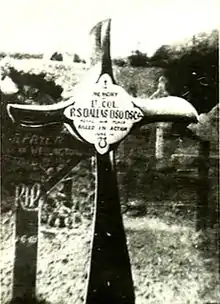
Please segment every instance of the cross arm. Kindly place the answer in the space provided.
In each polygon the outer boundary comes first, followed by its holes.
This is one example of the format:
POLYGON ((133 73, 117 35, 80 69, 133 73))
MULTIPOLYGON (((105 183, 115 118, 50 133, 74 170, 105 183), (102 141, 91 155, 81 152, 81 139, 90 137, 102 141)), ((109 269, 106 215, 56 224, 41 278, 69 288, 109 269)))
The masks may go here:
POLYGON ((7 104, 7 110, 8 114, 12 121, 17 124, 28 127, 40 127, 51 124, 57 124, 65 122, 65 116, 62 114, 66 107, 73 103, 73 99, 69 99, 69 100, 51 105, 34 105, 12 104, 7 104))
MULTIPOLYGON (((171 96, 154 99, 147 99, 135 98, 131 97, 133 104, 142 110, 143 114, 143 119, 137 125, 155 122, 184 122, 185 124, 194 123, 198 121, 198 115, 196 109, 188 102, 182 98, 171 96)), ((93 38, 94 42, 93 45, 94 49, 92 61, 92 66, 98 62, 102 63, 101 64, 101 74, 106 73, 111 77, 114 84, 115 82, 113 75, 111 58, 110 51, 110 35, 111 19, 107 19, 99 23, 91 30, 90 34, 93 38)))
POLYGON ((186 124, 198 122, 198 114, 196 110, 189 102, 182 98, 173 96, 167 96, 169 97, 164 97, 156 99, 145 99, 137 98, 133 99, 134 105, 141 109, 144 115, 142 120, 139 124, 143 124, 155 122, 170 122, 181 121, 186 123, 186 124))
MULTIPOLYGON (((144 115, 141 124, 156 122, 169 122, 182 121, 186 123, 196 123, 198 120, 198 115, 196 109, 188 102, 184 99, 179 97, 171 96, 155 99, 147 99, 135 98, 133 101, 134 105, 141 109, 144 115)), ((9 115, 13 122, 24 126, 33 127, 39 127, 50 124, 56 124, 65 122, 65 117, 63 114, 65 108, 74 103, 71 99, 69 100, 52 105, 33 105, 11 104, 7 104, 7 110, 9 115)))

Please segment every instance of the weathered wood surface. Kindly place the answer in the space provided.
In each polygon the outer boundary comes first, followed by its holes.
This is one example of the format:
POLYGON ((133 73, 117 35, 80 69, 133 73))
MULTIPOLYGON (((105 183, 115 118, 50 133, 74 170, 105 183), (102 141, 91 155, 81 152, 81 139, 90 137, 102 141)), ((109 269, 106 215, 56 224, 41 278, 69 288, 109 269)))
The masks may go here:
POLYGON ((4 188, 10 195, 15 197, 15 229, 14 234, 15 238, 14 251, 14 263, 12 293, 12 298, 29 299, 35 297, 36 289, 36 272, 37 266, 38 236, 40 221, 40 215, 41 205, 45 200, 47 195, 57 184, 64 177, 84 158, 90 157, 93 152, 92 147, 75 140, 71 135, 62 133, 60 128, 46 129, 27 129, 11 125, 11 127, 4 136, 2 143, 2 171, 5 176, 3 183, 4 188))
POLYGON ((40 199, 41 193, 40 184, 29 185, 21 184, 16 187, 15 201, 16 205, 15 222, 15 259, 14 264, 13 279, 12 296, 14 299, 19 298, 31 298, 35 296, 36 290, 36 280, 37 262, 37 258, 39 218, 40 199))

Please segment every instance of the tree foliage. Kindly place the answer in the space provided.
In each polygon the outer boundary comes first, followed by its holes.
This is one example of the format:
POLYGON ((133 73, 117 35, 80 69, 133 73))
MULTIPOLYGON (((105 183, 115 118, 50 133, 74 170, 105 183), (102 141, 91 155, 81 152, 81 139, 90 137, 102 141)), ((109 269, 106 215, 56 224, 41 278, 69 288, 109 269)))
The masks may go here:
POLYGON ((117 66, 122 67, 126 66, 127 62, 126 64, 126 59, 120 58, 116 58, 114 59, 113 60, 113 64, 115 64, 117 66))
POLYGON ((170 83, 172 83, 171 93, 186 98, 189 102, 193 104, 199 113, 209 112, 218 102, 218 95, 219 97, 218 86, 219 81, 218 76, 218 41, 215 30, 211 35, 211 36, 197 41, 190 49, 181 54, 180 59, 171 59, 167 68, 166 75, 170 83))
POLYGON ((172 46, 163 45, 157 50, 153 57, 150 58, 152 65, 165 68, 165 75, 169 81, 169 86, 168 90, 170 94, 182 97, 186 99, 193 104, 199 113, 208 112, 218 103, 218 85, 219 81, 218 76, 218 31, 214 30, 211 34, 201 33, 193 37, 191 41, 184 45, 172 46))
POLYGON ((162 45, 155 53, 152 57, 151 59, 151 63, 157 66, 159 64, 161 66, 163 66, 167 64, 169 59, 171 55, 171 49, 169 45, 162 45))
POLYGON ((51 56, 50 60, 57 61, 63 61, 63 55, 61 53, 57 52, 56 52, 51 56))
POLYGON ((74 54, 73 61, 73 62, 80 63, 81 61, 81 59, 79 55, 78 54, 74 54))
POLYGON ((14 59, 20 59, 18 60, 27 59, 41 59, 43 58, 43 54, 39 53, 26 53, 18 52, 12 53, 0 52, 0 59, 2 59, 7 56, 14 59))
POLYGON ((128 57, 128 61, 130 66, 137 67, 143 67, 148 65, 148 58, 146 53, 142 53, 141 51, 137 50, 134 52, 129 56, 128 57))

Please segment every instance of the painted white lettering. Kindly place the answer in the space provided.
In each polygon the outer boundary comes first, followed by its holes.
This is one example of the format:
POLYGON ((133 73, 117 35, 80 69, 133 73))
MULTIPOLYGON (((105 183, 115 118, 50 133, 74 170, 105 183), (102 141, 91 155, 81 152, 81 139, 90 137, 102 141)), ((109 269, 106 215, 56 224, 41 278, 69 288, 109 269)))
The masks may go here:
POLYGON ((38 240, 37 236, 33 235, 30 236, 24 235, 20 236, 21 237, 17 236, 16 238, 16 242, 19 242, 23 244, 28 245, 37 243, 37 238, 38 240))
POLYGON ((17 186, 16 185, 15 194, 15 202, 16 206, 20 205, 24 210, 33 210, 37 208, 38 208, 38 204, 41 192, 41 189, 40 184, 36 183, 34 185, 30 186, 24 185, 26 184, 21 184, 17 186))

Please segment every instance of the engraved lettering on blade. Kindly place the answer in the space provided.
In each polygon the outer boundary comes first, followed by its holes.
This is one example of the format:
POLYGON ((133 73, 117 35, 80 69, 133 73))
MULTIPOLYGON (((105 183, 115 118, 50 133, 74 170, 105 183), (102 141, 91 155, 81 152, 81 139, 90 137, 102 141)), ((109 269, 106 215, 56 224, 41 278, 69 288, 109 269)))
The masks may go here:
POLYGON ((100 154, 103 154, 109 151, 110 145, 118 142, 124 138, 129 132, 134 124, 143 118, 143 112, 133 104, 131 98, 125 90, 121 87, 112 83, 111 77, 107 74, 103 74, 100 78, 98 82, 86 90, 85 90, 75 97, 75 103, 65 109, 64 114, 66 117, 73 121, 73 124, 77 131, 85 141, 95 145, 95 147, 100 154))

